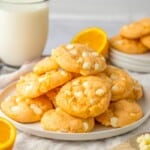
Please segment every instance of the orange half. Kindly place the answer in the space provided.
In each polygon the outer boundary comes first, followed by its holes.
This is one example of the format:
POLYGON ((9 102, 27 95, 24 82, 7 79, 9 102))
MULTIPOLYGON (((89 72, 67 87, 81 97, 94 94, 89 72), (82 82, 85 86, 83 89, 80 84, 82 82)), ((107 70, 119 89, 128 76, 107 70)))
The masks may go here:
POLYGON ((16 129, 12 123, 5 119, 1 117, 0 118, 0 150, 11 150, 15 141, 16 135, 16 129))
POLYGON ((108 40, 106 32, 102 29, 98 27, 89 27, 91 28, 86 28, 82 30, 74 36, 74 37, 71 42, 71 43, 75 43, 86 44, 94 50, 100 53, 105 56, 109 55, 108 54, 108 51, 109 47, 108 40))

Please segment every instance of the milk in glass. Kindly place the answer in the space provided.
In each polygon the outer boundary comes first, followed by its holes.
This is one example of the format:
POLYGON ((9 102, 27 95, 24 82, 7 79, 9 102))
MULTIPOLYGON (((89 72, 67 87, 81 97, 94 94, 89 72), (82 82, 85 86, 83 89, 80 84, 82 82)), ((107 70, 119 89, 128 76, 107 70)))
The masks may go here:
POLYGON ((12 66, 19 66, 23 64, 25 62, 40 56, 42 53, 44 49, 47 40, 48 30, 48 2, 47 0, 43 1, 41 0, 35 1, 37 0, 28 1, 22 0, 16 1, 12 1, 8 0, 10 1, 0 1, 0 57, 4 63, 5 63, 12 66))

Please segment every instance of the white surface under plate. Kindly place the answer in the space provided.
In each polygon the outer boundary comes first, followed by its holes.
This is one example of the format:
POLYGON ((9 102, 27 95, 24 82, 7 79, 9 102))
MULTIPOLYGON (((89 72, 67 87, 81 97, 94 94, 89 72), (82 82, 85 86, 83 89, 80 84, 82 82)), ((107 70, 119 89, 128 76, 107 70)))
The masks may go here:
POLYGON ((136 72, 146 73, 150 73, 150 66, 145 67, 144 65, 144 67, 139 65, 135 65, 131 63, 127 62, 124 62, 117 59, 111 58, 110 57, 110 61, 112 64, 125 69, 136 72))
POLYGON ((150 63, 150 52, 142 54, 128 54, 118 51, 113 48, 111 48, 111 53, 115 53, 113 54, 126 58, 139 61, 146 63, 150 63))
MULTIPOLYGON (((0 116, 2 116, 10 120, 15 124, 18 129, 22 131, 33 135, 42 137, 46 138, 62 140, 74 141, 78 141, 93 140, 102 139, 111 137, 123 134, 124 133, 126 133, 136 128, 142 124, 150 115, 150 108, 149 110, 150 104, 150 100, 149 102, 150 95, 149 91, 150 87, 144 87, 144 98, 138 102, 141 106, 144 113, 144 116, 138 121, 132 124, 122 128, 108 128, 98 125, 97 124, 95 128, 92 132, 86 133, 69 133, 57 132, 47 131, 42 129, 39 123, 25 124, 19 123, 15 121, 14 121, 6 116, 0 110, 0 116)), ((15 84, 13 84, 9 86, 0 94, 0 101, 2 101, 8 96, 14 93, 15 91, 15 84)))

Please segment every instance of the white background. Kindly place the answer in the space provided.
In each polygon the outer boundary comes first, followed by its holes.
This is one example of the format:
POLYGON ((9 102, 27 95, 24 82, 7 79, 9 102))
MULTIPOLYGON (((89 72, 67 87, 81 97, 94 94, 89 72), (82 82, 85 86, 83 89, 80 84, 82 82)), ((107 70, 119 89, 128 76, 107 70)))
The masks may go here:
POLYGON ((71 18, 76 19, 74 18, 94 19, 105 19, 103 20, 112 19, 125 19, 132 20, 143 17, 144 16, 150 16, 150 0, 50 0, 51 11, 51 17, 58 18, 56 17, 63 18, 71 18))
POLYGON ((107 33, 109 38, 110 37, 111 37, 117 34, 118 34, 119 29, 124 25, 141 18, 146 17, 150 17, 150 0, 50 0, 50 9, 49 30, 49 35, 47 43, 45 49, 44 54, 50 54, 52 49, 62 44, 69 43, 75 34, 79 32, 81 30, 88 27, 92 27, 95 26, 103 28, 107 33))

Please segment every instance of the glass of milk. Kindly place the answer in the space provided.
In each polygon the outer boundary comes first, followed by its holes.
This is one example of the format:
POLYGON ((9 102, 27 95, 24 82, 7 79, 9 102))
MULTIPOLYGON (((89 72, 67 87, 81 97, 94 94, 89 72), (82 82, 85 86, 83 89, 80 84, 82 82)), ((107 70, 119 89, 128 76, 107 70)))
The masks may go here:
POLYGON ((48 35, 48 19, 49 7, 48 0, 0 0, 0 58, 5 64, 9 66, 18 67, 22 65, 26 61, 34 59, 40 56, 42 53, 46 44, 47 39, 48 35))

